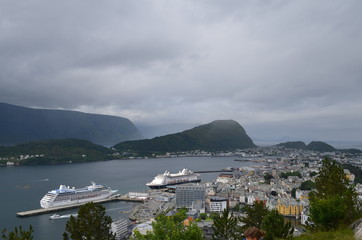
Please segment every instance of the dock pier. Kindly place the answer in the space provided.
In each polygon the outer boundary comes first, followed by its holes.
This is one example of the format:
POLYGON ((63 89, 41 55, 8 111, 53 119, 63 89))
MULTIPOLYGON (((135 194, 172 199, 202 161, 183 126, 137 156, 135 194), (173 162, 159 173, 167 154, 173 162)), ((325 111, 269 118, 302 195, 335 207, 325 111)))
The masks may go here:
POLYGON ((233 170, 229 169, 223 169, 219 170, 211 170, 197 171, 193 171, 196 173, 206 173, 221 172, 233 172, 233 170))
MULTIPOLYGON (((48 208, 44 208, 32 210, 25 211, 16 213, 17 217, 26 217, 50 213, 60 211, 77 208, 87 203, 85 201, 84 203, 74 204, 63 206, 54 207, 48 208)), ((112 196, 108 198, 100 200, 93 201, 93 202, 98 203, 103 203, 117 201, 127 201, 138 202, 142 202, 145 200, 134 198, 130 198, 126 195, 115 195, 117 196, 112 196)))

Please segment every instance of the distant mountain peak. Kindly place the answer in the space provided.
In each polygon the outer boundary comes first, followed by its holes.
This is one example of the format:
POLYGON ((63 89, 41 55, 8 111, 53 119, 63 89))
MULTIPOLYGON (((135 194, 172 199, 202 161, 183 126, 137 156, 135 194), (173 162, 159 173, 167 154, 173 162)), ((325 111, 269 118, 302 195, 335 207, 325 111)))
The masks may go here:
POLYGON ((332 152, 337 150, 332 146, 324 142, 320 141, 312 141, 307 145, 307 149, 321 152, 332 152))
POLYGON ((143 138, 139 131, 131 121, 125 118, 120 117, 96 114, 92 114, 74 111, 62 110, 36 109, 17 106, 5 103, 0 103, 0 114, 5 117, 0 118, 0 145, 15 145, 15 144, 41 140, 54 139, 75 138, 88 140, 94 143, 106 146, 110 146, 122 141, 139 139, 143 138))
POLYGON ((115 148, 121 151, 127 151, 129 150, 141 154, 161 153, 198 150, 213 151, 219 151, 239 149, 255 147, 256 146, 251 139, 246 133, 243 127, 237 122, 233 120, 217 120, 210 123, 198 126, 188 130, 179 133, 167 135, 146 140, 130 141, 120 143, 114 146, 115 148))
POLYGON ((300 149, 305 150, 310 150, 322 152, 331 152, 336 150, 334 147, 324 142, 320 141, 314 141, 310 142, 307 146, 304 142, 300 141, 288 141, 290 142, 286 142, 282 143, 276 145, 278 146, 282 146, 288 148, 300 149))

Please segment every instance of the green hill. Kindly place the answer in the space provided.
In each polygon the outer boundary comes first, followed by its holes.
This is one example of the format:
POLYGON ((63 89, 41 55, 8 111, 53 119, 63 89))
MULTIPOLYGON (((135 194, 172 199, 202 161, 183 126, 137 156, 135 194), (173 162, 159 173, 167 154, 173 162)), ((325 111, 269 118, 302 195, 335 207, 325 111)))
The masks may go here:
POLYGON ((319 141, 311 141, 307 146, 307 150, 310 150, 322 152, 332 152, 337 150, 332 146, 326 143, 319 141))
POLYGON ((3 159, 2 163, 6 163, 9 160, 21 165, 42 164, 52 164, 59 163, 100 161, 110 159, 110 155, 114 152, 108 148, 98 145, 97 145, 85 140, 75 139, 59 139, 55 140, 49 140, 39 141, 5 147, 0 147, 0 158, 3 159))
POLYGON ((126 152, 126 151, 142 155, 159 154, 170 152, 177 152, 197 150, 212 151, 223 151, 256 147, 256 146, 240 124, 232 120, 218 120, 210 123, 193 128, 179 133, 167 135, 150 139, 134 141, 128 141, 117 144, 113 147, 122 152, 126 152))
POLYGON ((314 141, 310 142, 307 146, 304 142, 300 141, 293 141, 289 142, 286 142, 278 144, 276 145, 278 146, 282 146, 286 148, 291 148, 305 150, 309 150, 323 152, 329 152, 336 151, 336 149, 332 146, 326 143, 319 141, 314 141))
POLYGON ((307 148, 307 146, 304 142, 300 141, 292 141, 290 142, 286 142, 278 144, 276 145, 278 146, 282 146, 286 148, 301 149, 303 150, 307 148))
POLYGON ((85 139, 97 144, 105 146, 111 146, 122 141, 141 139, 142 136, 133 123, 128 119, 119 117, 95 114, 91 114, 73 111, 39 109, 35 109, 0 103, 0 145, 7 146, 34 141, 53 139, 75 138, 80 139, 85 139))
POLYGON ((276 146, 281 146, 287 148, 297 149, 306 150, 312 150, 322 152, 326 152, 339 151, 345 153, 354 155, 358 155, 362 153, 362 151, 358 149, 350 148, 352 149, 336 149, 332 146, 326 143, 319 141, 313 141, 307 145, 304 142, 300 141, 289 141, 291 142, 286 142, 277 144, 276 146))

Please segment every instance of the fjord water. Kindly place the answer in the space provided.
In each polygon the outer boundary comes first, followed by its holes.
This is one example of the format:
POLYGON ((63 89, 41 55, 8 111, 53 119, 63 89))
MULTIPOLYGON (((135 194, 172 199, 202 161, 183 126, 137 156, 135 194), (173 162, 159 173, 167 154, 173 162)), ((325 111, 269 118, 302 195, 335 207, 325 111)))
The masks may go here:
MULTIPOLYGON (((53 220, 48 219, 53 213, 23 218, 16 217, 16 212, 36 209, 40 208, 39 201, 44 196, 47 191, 58 188, 60 184, 78 188, 90 185, 90 181, 106 185, 114 189, 118 189, 118 193, 125 194, 131 191, 143 191, 147 190, 146 183, 152 180, 154 176, 167 170, 171 172, 176 172, 182 170, 182 168, 188 168, 193 171, 210 170, 217 170, 228 167, 239 167, 251 164, 247 162, 234 162, 235 157, 184 157, 180 158, 166 158, 122 160, 76 164, 30 166, 0 167, 0 187, 1 191, 0 200, 1 205, 0 220, 0 230, 6 228, 9 230, 13 230, 15 226, 21 226, 27 230, 30 224, 34 227, 34 239, 62 239, 62 235, 64 231, 67 219, 53 220)), ((108 215, 115 219, 120 217, 127 218, 125 214, 119 211, 129 211, 136 203, 124 202, 114 202, 104 204, 108 215)), ((202 181, 209 181, 213 180, 217 177, 218 173, 201 174, 202 181)), ((76 213, 77 209, 58 212, 60 215, 72 213, 76 213)))

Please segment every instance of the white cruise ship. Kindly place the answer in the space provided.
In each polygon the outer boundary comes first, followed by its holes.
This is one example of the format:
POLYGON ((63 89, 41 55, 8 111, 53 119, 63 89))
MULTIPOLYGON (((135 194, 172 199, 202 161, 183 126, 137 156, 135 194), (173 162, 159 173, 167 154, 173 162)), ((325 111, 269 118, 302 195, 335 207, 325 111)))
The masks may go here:
POLYGON ((119 190, 112 190, 108 187, 102 185, 96 184, 92 181, 92 185, 82 188, 77 189, 68 187, 64 185, 60 185, 59 189, 57 189, 50 191, 40 200, 40 204, 42 208, 47 208, 75 204, 80 203, 84 203, 97 200, 105 199, 113 194, 119 190))
POLYGON ((171 173, 167 171, 165 171, 165 173, 157 175, 152 182, 145 184, 148 186, 152 189, 157 189, 164 188, 167 186, 171 185, 175 185, 193 182, 199 182, 201 181, 200 174, 195 173, 187 169, 182 169, 184 170, 177 172, 179 173, 171 173))

